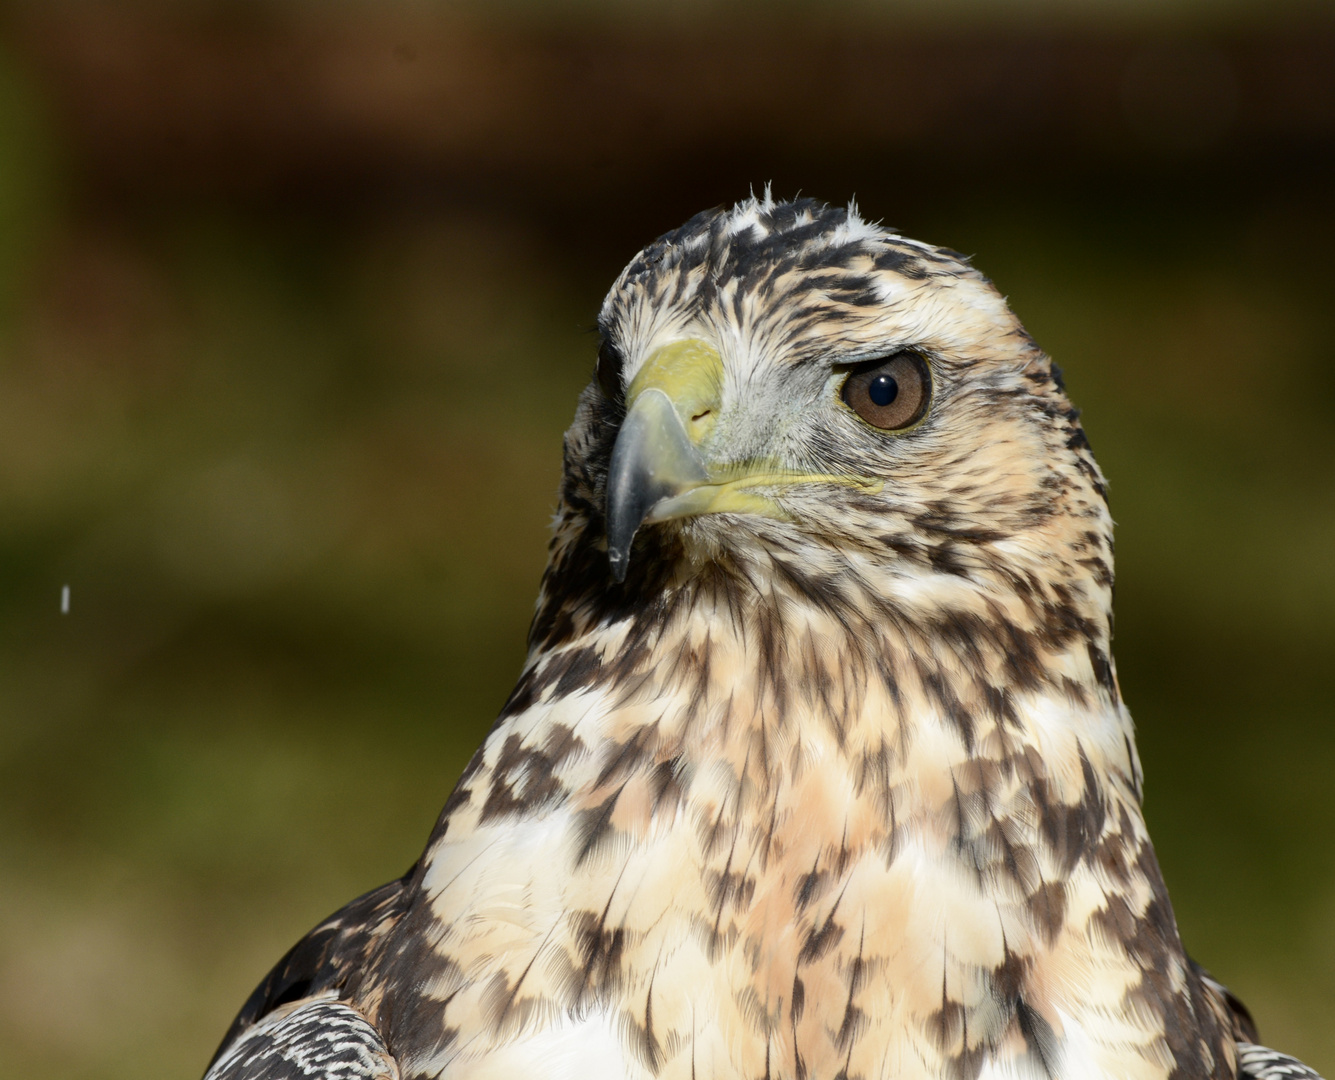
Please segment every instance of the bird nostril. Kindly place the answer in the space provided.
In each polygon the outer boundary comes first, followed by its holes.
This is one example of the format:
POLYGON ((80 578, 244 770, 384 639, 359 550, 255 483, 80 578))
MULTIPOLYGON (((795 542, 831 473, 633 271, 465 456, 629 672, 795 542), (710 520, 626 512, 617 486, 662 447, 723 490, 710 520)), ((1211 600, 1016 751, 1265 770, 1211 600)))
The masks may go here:
POLYGON ((692 422, 697 422, 711 415, 712 410, 707 409, 691 417, 692 422))

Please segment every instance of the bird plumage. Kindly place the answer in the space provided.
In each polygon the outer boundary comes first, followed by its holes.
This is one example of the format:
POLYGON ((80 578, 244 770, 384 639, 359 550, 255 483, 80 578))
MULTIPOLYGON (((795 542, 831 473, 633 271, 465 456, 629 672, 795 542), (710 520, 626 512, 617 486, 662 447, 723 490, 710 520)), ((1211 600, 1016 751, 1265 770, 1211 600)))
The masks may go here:
POLYGON ((561 501, 523 672, 499 719, 452 794, 421 859, 405 877, 346 907, 297 945, 253 995, 229 1033, 208 1080, 311 1075, 237 1070, 239 1048, 340 1008, 358 1053, 382 1047, 398 1076, 488 1080, 539 1071, 549 1078, 793 1078, 1274 1078, 1315 1075, 1255 1043, 1248 1016, 1185 955, 1140 808, 1141 769, 1111 656, 1112 529, 1102 476, 1056 370, 986 279, 957 254, 907 239, 811 200, 777 204, 767 196, 701 215, 642 250, 616 281, 599 316, 605 348, 566 439, 561 501), (888 356, 908 357, 923 371, 925 408, 900 429, 880 431, 845 400, 847 378, 888 356))

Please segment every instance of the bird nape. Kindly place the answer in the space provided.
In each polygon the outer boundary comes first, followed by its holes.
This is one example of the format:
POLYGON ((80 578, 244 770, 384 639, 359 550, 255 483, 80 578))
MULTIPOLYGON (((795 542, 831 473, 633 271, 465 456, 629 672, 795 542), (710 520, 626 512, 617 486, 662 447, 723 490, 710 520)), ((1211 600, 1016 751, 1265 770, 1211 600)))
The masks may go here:
POLYGON ((453 792, 419 861, 403 878, 350 903, 296 944, 246 1002, 209 1069, 208 1080, 314 1077, 473 1080, 747 1080, 1315 1078, 1302 1064, 1257 1044, 1248 1013, 1185 954, 1141 810, 1141 769, 1111 655, 1112 529, 1102 476, 1056 370, 987 279, 957 253, 917 242, 812 200, 776 203, 767 195, 697 216, 634 256, 601 307, 602 349, 567 436, 555 534, 519 683, 453 792))

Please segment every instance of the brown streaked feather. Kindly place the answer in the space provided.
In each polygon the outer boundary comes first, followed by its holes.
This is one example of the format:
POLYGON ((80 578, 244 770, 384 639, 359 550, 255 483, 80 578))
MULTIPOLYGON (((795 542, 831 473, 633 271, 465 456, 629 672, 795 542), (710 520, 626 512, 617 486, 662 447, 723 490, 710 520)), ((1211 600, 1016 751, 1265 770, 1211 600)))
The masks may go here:
POLYGON ((599 326, 617 360, 584 393, 566 441, 561 500, 523 672, 497 723, 459 782, 414 872, 323 923, 261 985, 223 1044, 229 1054, 301 995, 329 993, 361 1016, 405 1079, 500 1080, 540 1072, 550 1080, 771 1080, 986 1080, 1112 1076, 1127 1080, 1283 1080, 1285 1063, 1256 1049, 1246 1012, 1186 957, 1140 807, 1141 770, 1111 651, 1112 529, 1103 479, 1057 372, 986 279, 955 253, 917 243, 810 200, 776 204, 767 198, 703 214, 643 250, 622 273, 604 305, 599 326), (774 494, 782 514, 701 517, 642 528, 623 583, 610 579, 602 510, 611 448, 626 410, 611 379, 628 381, 657 347, 689 337, 710 341, 724 362, 719 424, 740 462, 761 447, 794 469, 879 478, 877 485, 806 484, 774 494), (873 437, 838 410, 820 410, 839 366, 906 348, 931 361, 934 406, 910 435, 873 437))
POLYGON ((224 1037, 210 1064, 211 1069, 228 1048, 263 1018, 296 1001, 332 991, 341 991, 346 985, 352 972, 371 952, 373 944, 399 917, 415 867, 404 878, 380 887, 351 902, 310 931, 277 963, 244 1004, 224 1037))

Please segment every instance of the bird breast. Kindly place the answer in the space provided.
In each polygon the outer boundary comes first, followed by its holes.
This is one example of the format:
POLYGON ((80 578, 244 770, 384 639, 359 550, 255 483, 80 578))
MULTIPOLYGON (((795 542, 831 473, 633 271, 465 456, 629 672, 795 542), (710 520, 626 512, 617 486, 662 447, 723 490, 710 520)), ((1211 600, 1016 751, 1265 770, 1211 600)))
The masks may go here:
POLYGON ((429 856, 425 884, 435 922, 421 995, 438 1004, 442 1027, 400 1053, 401 1061, 453 1077, 490 1077, 560 1059, 587 1078, 615 1060, 615 1076, 938 1076, 959 1065, 1037 1075, 1066 1061, 1065 1076, 1099 1066, 1129 1077, 1165 1075, 1161 1029, 1126 1003, 1145 975, 1105 925, 1109 895, 1135 925, 1157 902, 1154 882, 1137 863, 1148 846, 1134 792, 1123 714, 1111 705, 1041 691, 1011 694, 1006 710, 982 710, 967 671, 941 684, 943 665, 913 663, 910 644, 855 649, 813 615, 785 632, 782 663, 767 663, 763 631, 743 624, 724 634, 716 617, 688 620, 654 652, 671 660, 643 669, 624 662, 637 645, 624 626, 607 629, 532 664, 525 706, 504 716, 460 783, 429 856), (973 717, 967 730, 946 705, 952 701, 973 717), (446 1036, 473 1032, 466 1045, 446 1036))

